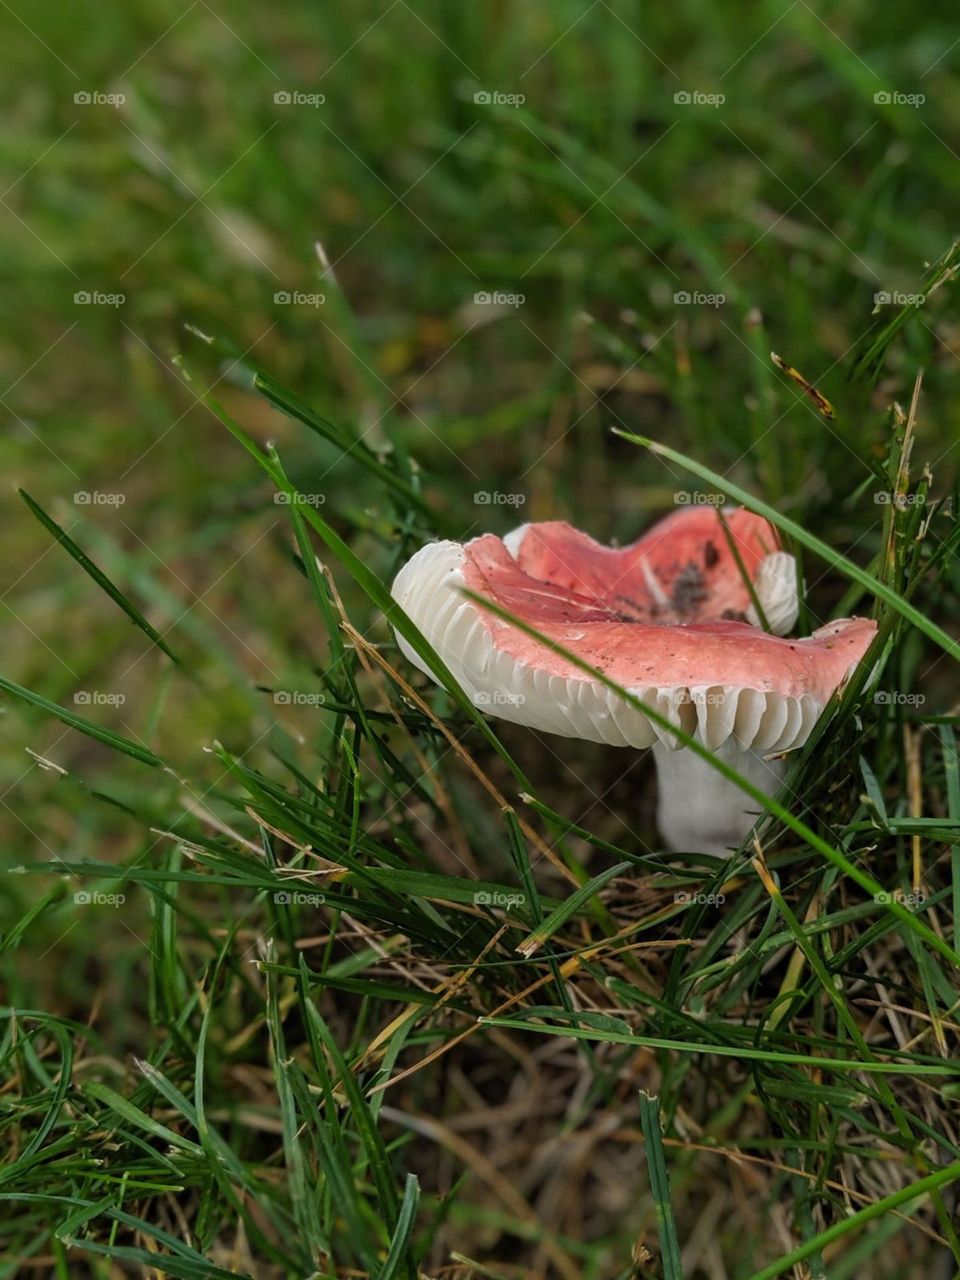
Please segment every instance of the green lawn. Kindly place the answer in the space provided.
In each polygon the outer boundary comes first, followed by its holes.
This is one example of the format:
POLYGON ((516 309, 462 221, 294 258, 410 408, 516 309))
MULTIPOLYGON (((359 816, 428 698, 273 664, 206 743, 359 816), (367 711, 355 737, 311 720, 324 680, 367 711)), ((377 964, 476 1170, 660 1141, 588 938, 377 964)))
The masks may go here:
POLYGON ((424 0, 225 7, 208 0, 33 6, 0 5, 5 57, 0 250, 4 568, 0 783, 0 1277, 389 1277, 719 1280, 948 1280, 959 1275, 960 768, 958 764, 960 312, 953 278, 960 179, 960 46, 953 7, 791 2, 645 5, 619 0, 424 0), (604 541, 631 541, 660 516, 716 491, 769 504, 807 580, 800 635, 837 616, 874 615, 881 639, 790 772, 783 817, 730 863, 661 852, 647 755, 551 737, 480 716, 456 689, 434 688, 401 655, 385 618, 392 575, 427 539, 505 532, 522 520, 567 519, 604 541))

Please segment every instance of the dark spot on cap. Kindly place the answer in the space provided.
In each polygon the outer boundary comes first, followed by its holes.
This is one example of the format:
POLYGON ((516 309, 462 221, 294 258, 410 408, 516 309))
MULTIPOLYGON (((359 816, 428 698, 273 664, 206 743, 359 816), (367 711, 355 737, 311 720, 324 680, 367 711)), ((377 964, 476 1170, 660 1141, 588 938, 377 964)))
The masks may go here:
POLYGON ((712 540, 707 542, 704 553, 704 562, 707 569, 711 569, 718 563, 720 556, 715 545, 712 540))
POLYGON ((671 605, 678 615, 690 615, 696 613, 708 594, 703 571, 691 560, 677 575, 673 583, 671 594, 671 605))

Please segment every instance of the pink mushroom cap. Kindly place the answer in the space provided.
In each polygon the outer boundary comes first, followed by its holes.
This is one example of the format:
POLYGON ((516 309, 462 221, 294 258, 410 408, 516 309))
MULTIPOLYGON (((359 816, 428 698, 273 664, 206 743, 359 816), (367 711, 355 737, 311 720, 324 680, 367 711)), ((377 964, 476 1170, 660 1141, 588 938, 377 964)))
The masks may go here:
MULTIPOLYGON (((489 533, 464 544, 440 542, 424 546, 397 575, 392 592, 477 705, 502 718, 557 734, 622 745, 681 745, 672 734, 565 657, 464 596, 464 588, 498 605, 602 673, 713 750, 732 738, 741 749, 785 751, 804 743, 829 699, 865 655, 877 628, 873 620, 854 618, 831 622, 806 638, 788 639, 761 630, 743 574, 749 575, 773 628, 788 631, 797 613, 796 568, 768 521, 740 508, 723 514, 743 567, 737 564, 716 509, 696 506, 668 516, 627 548, 605 547, 562 521, 525 525, 502 540, 489 533)), ((430 675, 429 669, 410 646, 398 637, 407 657, 430 675)))

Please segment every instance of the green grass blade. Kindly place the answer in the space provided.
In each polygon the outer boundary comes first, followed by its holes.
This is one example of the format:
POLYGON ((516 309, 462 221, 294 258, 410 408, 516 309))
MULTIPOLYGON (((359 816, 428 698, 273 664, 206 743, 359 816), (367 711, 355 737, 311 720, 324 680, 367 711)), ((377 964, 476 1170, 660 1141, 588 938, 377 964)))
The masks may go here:
POLYGON ((889 1195, 846 1217, 820 1233, 794 1250, 753 1274, 749 1280, 773 1280, 814 1254, 820 1252, 828 1245, 858 1230, 904 1204, 935 1191, 960 1177, 960 1162, 956 1162, 889 1195))
MULTIPOLYGON (((956 737, 953 727, 948 724, 940 724, 939 729, 944 765, 948 812, 952 820, 960 820, 960 767, 957 750, 956 737)), ((960 844, 953 844, 951 851, 951 875, 954 941, 955 949, 960 950, 960 844)))
POLYGON ((124 1097, 100 1082, 93 1081, 84 1086, 84 1093, 102 1103, 134 1127, 141 1129, 155 1138, 201 1159, 204 1153, 202 1147, 156 1120, 124 1097))
POLYGON ((407 1255, 419 1205, 420 1194, 417 1176, 411 1173, 406 1176, 404 1192, 389 1250, 382 1269, 379 1273, 378 1280, 392 1280, 398 1275, 407 1255))
MULTIPOLYGON (((479 1020, 483 1025, 500 1026, 517 1031, 672 1051, 684 1054, 711 1054, 760 1062, 817 1067, 833 1072, 862 1072, 868 1074, 960 1078, 960 1063, 945 1060, 941 1063, 927 1063, 874 1060, 866 1062, 855 1058, 839 1057, 832 1058, 814 1054, 784 1051, 718 1042, 690 1042, 671 1038, 624 1033, 605 1026, 571 1025, 556 1025, 503 1016, 486 1016, 479 1020)), ((567 1012, 560 1010, 557 1015, 567 1019, 567 1012)))
POLYGON ((684 1280, 675 1220, 671 1200, 669 1178, 662 1138, 659 1098, 641 1091, 639 1096, 641 1124, 644 1137, 651 1190, 656 1208, 664 1280, 684 1280))
POLYGON ((561 904, 516 947, 517 951, 527 957, 532 955, 552 936, 605 885, 614 878, 630 868, 631 863, 624 861, 607 868, 573 893, 561 904))
POLYGON ((76 543, 57 522, 53 520, 25 490, 18 489, 19 495, 35 517, 54 537, 80 566, 147 637, 178 665, 180 660, 163 638, 136 607, 76 543))
POLYGON ((143 763, 156 767, 163 767, 163 760, 148 749, 118 734, 95 725, 56 703, 0 675, 0 688, 30 704, 52 715, 63 723, 112 748, 122 752, 143 763))

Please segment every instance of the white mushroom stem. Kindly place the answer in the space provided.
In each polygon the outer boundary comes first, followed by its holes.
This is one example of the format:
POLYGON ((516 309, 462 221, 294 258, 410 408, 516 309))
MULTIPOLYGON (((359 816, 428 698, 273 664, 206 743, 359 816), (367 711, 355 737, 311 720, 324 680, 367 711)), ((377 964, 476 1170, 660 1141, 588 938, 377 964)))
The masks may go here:
MULTIPOLYGON (((673 851, 699 852, 725 857, 738 847, 765 810, 745 792, 690 749, 673 750, 661 742, 652 747, 658 775, 658 824, 665 843, 673 851)), ((712 753, 769 796, 775 795, 783 780, 786 765, 782 759, 767 761, 761 752, 740 749, 732 737, 712 753)))

